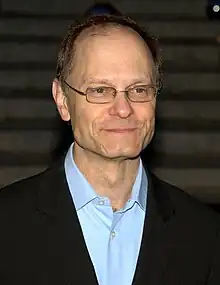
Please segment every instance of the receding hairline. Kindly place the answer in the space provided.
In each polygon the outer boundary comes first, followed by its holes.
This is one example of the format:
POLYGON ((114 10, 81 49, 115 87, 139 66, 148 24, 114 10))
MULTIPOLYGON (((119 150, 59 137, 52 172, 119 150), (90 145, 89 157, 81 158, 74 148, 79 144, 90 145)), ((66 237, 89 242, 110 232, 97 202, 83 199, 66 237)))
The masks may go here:
POLYGON ((58 56, 57 66, 56 73, 56 78, 60 81, 62 86, 65 88, 65 84, 63 83, 67 77, 72 71, 74 67, 75 60, 77 60, 78 54, 78 46, 80 49, 81 40, 87 39, 88 43, 91 36, 105 35, 109 35, 112 30, 129 32, 135 36, 140 42, 142 42, 146 49, 150 51, 150 55, 153 60, 153 64, 156 68, 158 86, 161 85, 161 70, 162 60, 159 47, 158 40, 142 27, 138 26, 136 22, 129 17, 103 16, 95 16, 87 19, 81 23, 80 22, 75 25, 70 25, 67 36, 63 39, 60 50, 58 56))
POLYGON ((104 23, 96 25, 91 25, 91 26, 84 29, 78 36, 75 42, 76 44, 79 40, 79 44, 82 39, 84 39, 83 40, 92 36, 99 36, 101 35, 106 36, 110 35, 112 31, 116 30, 117 31, 125 31, 130 32, 130 33, 135 35, 139 38, 144 42, 145 42, 144 40, 135 30, 128 26, 123 25, 118 23, 111 22, 107 22, 105 23, 104 23))
POLYGON ((153 57, 148 46, 146 42, 140 35, 140 34, 133 29, 128 26, 125 26, 121 24, 108 22, 101 24, 97 25, 93 25, 83 30, 78 36, 73 44, 72 51, 72 56, 73 54, 71 61, 72 61, 71 66, 71 71, 73 68, 73 62, 75 62, 76 61, 77 51, 80 47, 80 44, 83 44, 84 41, 89 41, 90 36, 91 37, 106 36, 111 36, 113 31, 119 32, 123 32, 128 33, 135 36, 136 38, 142 42, 145 47, 146 51, 149 55, 151 57, 153 64, 154 62, 153 57))

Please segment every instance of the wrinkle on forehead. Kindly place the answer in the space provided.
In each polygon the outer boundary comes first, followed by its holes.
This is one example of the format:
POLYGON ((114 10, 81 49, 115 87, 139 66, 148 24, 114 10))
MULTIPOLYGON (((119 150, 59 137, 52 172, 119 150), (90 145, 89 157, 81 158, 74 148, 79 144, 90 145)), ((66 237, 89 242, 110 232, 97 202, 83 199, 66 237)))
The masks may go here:
MULTIPOLYGON (((114 87, 116 81, 115 79, 119 77, 115 76, 114 76, 110 78, 109 76, 105 78, 100 76, 94 76, 92 75, 85 78, 84 78, 83 82, 89 84, 93 83, 94 84, 98 83, 96 84, 110 85, 114 87)), ((143 76, 129 78, 127 77, 123 78, 128 80, 129 82, 128 86, 131 85, 143 83, 147 84, 151 84, 153 81, 152 75, 148 73, 149 74, 147 74, 143 76)))

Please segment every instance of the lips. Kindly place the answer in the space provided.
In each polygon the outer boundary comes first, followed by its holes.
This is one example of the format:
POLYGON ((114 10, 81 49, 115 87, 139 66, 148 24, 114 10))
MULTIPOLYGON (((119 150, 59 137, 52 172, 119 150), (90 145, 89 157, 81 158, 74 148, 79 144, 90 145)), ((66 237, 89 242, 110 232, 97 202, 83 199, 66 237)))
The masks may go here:
POLYGON ((105 129, 105 131, 113 133, 127 133, 132 132, 136 130, 135 128, 118 128, 114 129, 105 129))

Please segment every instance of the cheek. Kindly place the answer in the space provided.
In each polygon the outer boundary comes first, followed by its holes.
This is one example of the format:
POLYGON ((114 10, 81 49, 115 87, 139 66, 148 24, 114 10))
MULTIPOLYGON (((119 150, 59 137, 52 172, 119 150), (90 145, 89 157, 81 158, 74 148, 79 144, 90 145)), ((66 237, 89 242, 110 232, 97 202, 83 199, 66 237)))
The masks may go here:
POLYGON ((90 121, 88 116, 87 113, 82 110, 77 110, 73 118, 73 123, 72 121, 73 129, 74 133, 81 134, 85 133, 89 133, 90 125, 90 121))
POLYGON ((151 103, 150 103, 145 106, 142 106, 144 107, 138 109, 136 113, 139 121, 142 121, 146 128, 150 128, 152 124, 154 127, 155 115, 155 104, 151 103))
POLYGON ((76 102, 72 101, 70 102, 69 106, 69 110, 71 118, 71 123, 74 135, 74 136, 79 133, 80 133, 83 125, 85 125, 85 119, 84 110, 76 100, 76 102))
POLYGON ((85 104, 85 106, 78 104, 77 107, 71 117, 73 129, 75 136, 81 136, 86 137, 93 136, 95 131, 95 123, 97 119, 99 113, 94 106, 85 104))
POLYGON ((141 131, 141 139, 142 139, 144 143, 144 147, 146 147, 152 138, 155 130, 155 108, 152 104, 148 106, 146 106, 148 107, 139 112, 139 118, 142 122, 143 123, 143 127, 141 131))

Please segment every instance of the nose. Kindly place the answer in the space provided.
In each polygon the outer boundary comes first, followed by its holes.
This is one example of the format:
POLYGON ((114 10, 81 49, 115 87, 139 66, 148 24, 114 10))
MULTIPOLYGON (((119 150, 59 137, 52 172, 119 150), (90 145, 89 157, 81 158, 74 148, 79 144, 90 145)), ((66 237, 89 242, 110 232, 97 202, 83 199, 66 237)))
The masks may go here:
POLYGON ((117 116, 121 118, 127 118, 133 114, 133 109, 131 103, 127 97, 124 91, 119 91, 115 98, 113 102, 113 104, 109 110, 110 115, 115 116, 117 116))

